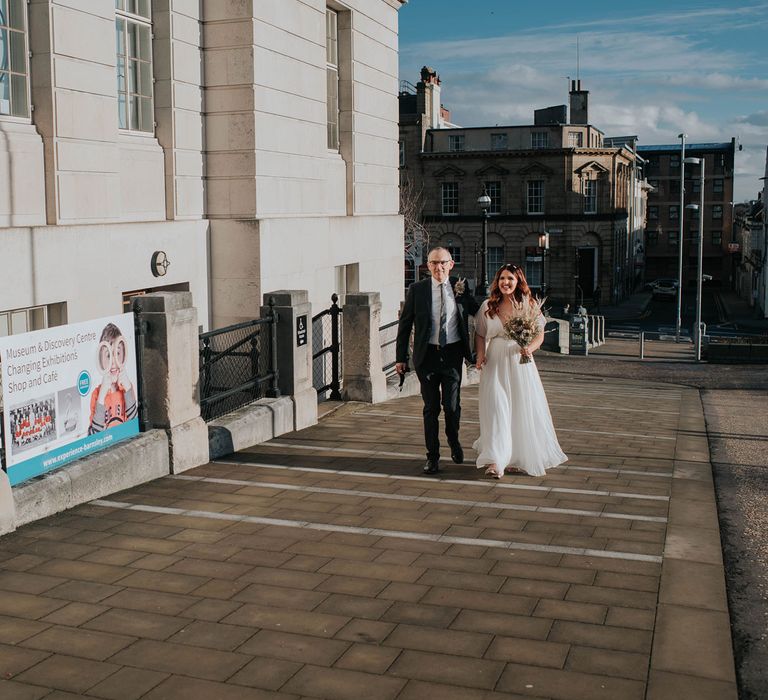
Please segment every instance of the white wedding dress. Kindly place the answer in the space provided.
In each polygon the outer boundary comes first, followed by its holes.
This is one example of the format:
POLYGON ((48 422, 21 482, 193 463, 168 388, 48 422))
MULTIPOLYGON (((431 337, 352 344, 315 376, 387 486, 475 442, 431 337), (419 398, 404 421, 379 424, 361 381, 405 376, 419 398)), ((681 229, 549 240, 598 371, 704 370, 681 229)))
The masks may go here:
MULTIPOLYGON (((486 299, 475 317, 476 333, 486 338, 486 363, 481 371, 479 392, 480 436, 473 445, 478 454, 476 462, 478 469, 495 463, 498 470, 508 467, 522 469, 530 475, 543 476, 546 469, 559 465, 568 459, 561 449, 557 439, 543 386, 534 361, 520 365, 520 346, 506 336, 499 316, 488 318, 485 314, 488 303, 486 299)), ((545 321, 543 315, 538 318, 543 333, 545 321)))

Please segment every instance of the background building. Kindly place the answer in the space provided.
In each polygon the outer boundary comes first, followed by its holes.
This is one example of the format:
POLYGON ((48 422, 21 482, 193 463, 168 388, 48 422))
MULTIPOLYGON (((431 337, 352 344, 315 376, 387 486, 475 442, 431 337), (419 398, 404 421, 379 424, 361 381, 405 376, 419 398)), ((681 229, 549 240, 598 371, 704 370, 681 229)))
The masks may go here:
POLYGON ((768 221, 765 205, 768 188, 768 149, 766 156, 765 176, 762 180, 762 188, 758 193, 758 199, 749 202, 737 204, 734 222, 734 234, 738 252, 734 257, 739 263, 735 266, 734 291, 753 308, 756 318, 768 318, 768 221))
MULTIPOLYGON (((645 172, 648 182, 653 188, 648 197, 647 223, 645 231, 646 279, 651 280, 662 277, 678 278, 679 217, 684 215, 683 285, 695 283, 697 268, 699 215, 703 216, 703 273, 713 276, 713 284, 732 284, 738 253, 728 246, 734 242, 732 233, 734 214, 733 190, 735 139, 724 143, 685 144, 685 156, 705 159, 704 211, 680 210, 680 144, 639 146, 637 151, 646 160, 645 172)), ((698 165, 685 165, 685 204, 698 204, 700 200, 700 178, 698 165)))
POLYGON ((0 245, 0 335, 117 313, 137 294, 160 289, 191 290, 203 326, 216 326, 258 316, 263 291, 280 288, 307 288, 314 304, 326 307, 331 293, 350 289, 381 290, 385 310, 393 318, 402 295, 402 223, 398 215, 397 134, 397 12, 402 0, 244 0, 240 2, 179 3, 173 0, 29 0, 0 1, 0 245))
POLYGON ((620 300, 631 292, 636 278, 633 222, 643 219, 644 192, 637 175, 637 155, 630 145, 606 146, 603 133, 588 122, 588 94, 576 80, 571 83, 569 120, 566 104, 535 111, 533 125, 460 128, 449 124, 447 111, 439 109, 440 80, 432 69, 425 68, 415 90, 401 84, 400 103, 401 184, 421 183, 422 219, 430 235, 429 245, 443 245, 452 251, 457 273, 474 281, 480 276, 482 240, 482 217, 476 201, 485 189, 491 199, 488 224, 488 270, 491 277, 503 262, 524 264, 528 281, 540 291, 544 285, 551 300, 560 302, 591 301, 596 287, 600 289, 603 302, 620 300), (539 247, 539 234, 549 232, 549 251, 539 247))

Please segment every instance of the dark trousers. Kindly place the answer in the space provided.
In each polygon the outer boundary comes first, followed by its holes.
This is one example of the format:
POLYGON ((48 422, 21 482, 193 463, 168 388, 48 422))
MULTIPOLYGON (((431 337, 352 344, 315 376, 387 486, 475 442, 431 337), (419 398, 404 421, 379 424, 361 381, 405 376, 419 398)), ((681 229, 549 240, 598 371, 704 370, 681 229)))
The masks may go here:
POLYGON ((461 412, 460 399, 460 391, 463 357, 461 341, 441 348, 430 344, 423 363, 416 371, 419 379, 424 406, 423 411, 424 433, 428 459, 436 460, 440 457, 439 424, 438 420, 442 407, 445 412, 446 436, 450 447, 459 444, 459 429, 461 412))

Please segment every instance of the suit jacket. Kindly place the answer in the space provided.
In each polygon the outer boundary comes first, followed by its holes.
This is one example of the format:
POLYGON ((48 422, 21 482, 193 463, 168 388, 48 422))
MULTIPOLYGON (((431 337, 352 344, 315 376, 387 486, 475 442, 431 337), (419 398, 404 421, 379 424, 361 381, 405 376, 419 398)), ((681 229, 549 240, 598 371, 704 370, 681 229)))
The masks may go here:
MULTIPOLYGON (((408 290, 403 308, 400 315, 396 345, 396 361, 407 363, 409 356, 409 342, 412 328, 414 330, 413 367, 417 371, 425 359, 432 327, 432 278, 429 277, 411 285, 408 290)), ((468 333, 468 318, 477 312, 479 306, 470 292, 469 286, 465 281, 465 289, 459 294, 455 296, 459 318, 458 328, 462 344, 463 355, 467 362, 473 362, 473 354, 468 333)), ((450 277, 450 284, 455 294, 456 277, 450 277)))

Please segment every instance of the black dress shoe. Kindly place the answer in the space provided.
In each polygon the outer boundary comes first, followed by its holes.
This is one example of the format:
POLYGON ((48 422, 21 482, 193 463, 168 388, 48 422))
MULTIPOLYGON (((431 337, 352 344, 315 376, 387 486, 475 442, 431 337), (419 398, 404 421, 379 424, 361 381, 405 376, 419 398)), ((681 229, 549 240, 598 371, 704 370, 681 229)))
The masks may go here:
POLYGON ((423 473, 428 474, 434 474, 438 473, 439 469, 439 461, 436 459, 428 459, 423 469, 423 473))
POLYGON ((464 459, 464 452, 462 446, 458 443, 451 447, 451 456, 454 463, 459 464, 463 463, 464 459))

